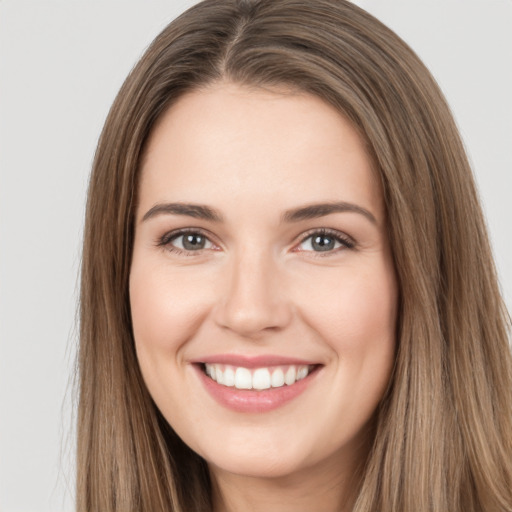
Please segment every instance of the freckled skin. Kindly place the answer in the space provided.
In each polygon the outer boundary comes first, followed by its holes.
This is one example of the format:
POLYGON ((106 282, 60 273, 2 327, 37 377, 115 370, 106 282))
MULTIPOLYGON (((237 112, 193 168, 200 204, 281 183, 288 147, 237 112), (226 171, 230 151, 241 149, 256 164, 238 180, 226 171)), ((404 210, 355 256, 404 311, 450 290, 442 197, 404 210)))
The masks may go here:
POLYGON ((394 358, 397 297, 397 285, 385 228, 383 198, 363 144, 355 130, 339 113, 319 99, 309 95, 252 90, 224 82, 184 96, 164 115, 152 134, 142 171, 130 283, 130 297, 137 356, 147 387, 160 410, 182 439, 208 462, 213 478, 224 496, 215 508, 227 511, 228 496, 238 503, 232 483, 249 493, 264 481, 267 486, 286 481, 290 488, 300 481, 302 502, 290 496, 287 503, 304 503, 325 485, 330 489, 314 502, 335 506, 347 493, 343 483, 368 449, 365 428, 388 383, 394 358), (300 396, 276 410, 258 414, 238 413, 222 407, 206 392, 190 362, 206 356, 226 353, 299 357, 323 365, 315 380, 300 396), (281 214, 286 210, 310 204, 345 201, 369 210, 377 223, 356 212, 344 212, 292 223, 281 222, 281 214), (223 223, 177 215, 161 214, 142 221, 144 214, 156 204, 171 202, 204 204, 221 212, 223 223), (353 249, 339 244, 332 251, 318 252, 303 235, 325 227, 355 241, 353 249), (180 252, 182 238, 158 245, 164 235, 183 228, 197 228, 208 240, 203 250, 180 252))

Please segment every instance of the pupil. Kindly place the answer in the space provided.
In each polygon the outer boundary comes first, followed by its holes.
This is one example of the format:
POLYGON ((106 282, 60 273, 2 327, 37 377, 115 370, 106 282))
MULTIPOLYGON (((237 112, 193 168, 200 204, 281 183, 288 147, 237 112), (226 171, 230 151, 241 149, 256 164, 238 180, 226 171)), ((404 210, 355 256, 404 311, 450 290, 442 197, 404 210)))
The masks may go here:
POLYGON ((204 248, 205 243, 205 239, 202 235, 194 234, 189 234, 184 236, 183 241, 183 247, 187 250, 195 250, 204 248))
POLYGON ((321 235, 314 237, 314 238, 312 242, 312 246, 315 250, 320 251, 327 251, 333 249, 334 247, 335 242, 333 238, 326 236, 321 235))

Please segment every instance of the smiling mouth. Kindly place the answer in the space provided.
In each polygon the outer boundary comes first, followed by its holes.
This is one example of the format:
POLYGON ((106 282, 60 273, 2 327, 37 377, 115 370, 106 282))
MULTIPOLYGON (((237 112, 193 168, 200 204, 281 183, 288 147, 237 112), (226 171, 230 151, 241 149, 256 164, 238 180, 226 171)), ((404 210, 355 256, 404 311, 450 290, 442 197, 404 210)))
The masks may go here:
POLYGON ((307 377, 317 369, 321 365, 283 365, 267 367, 253 368, 249 369, 244 367, 222 364, 203 363, 201 366, 204 373, 211 379, 221 386, 235 388, 239 390, 254 390, 261 391, 273 388, 281 388, 285 386, 290 386, 307 377))

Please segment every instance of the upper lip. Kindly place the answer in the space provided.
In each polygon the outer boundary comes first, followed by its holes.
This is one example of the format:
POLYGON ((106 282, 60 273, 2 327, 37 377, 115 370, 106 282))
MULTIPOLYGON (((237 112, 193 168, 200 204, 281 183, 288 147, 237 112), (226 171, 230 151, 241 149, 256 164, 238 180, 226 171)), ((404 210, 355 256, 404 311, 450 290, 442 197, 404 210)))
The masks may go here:
POLYGON ((201 364, 225 364, 238 367, 251 368, 292 365, 314 365, 319 363, 314 361, 279 355, 265 355, 251 356, 235 354, 218 354, 196 359, 192 363, 201 364))

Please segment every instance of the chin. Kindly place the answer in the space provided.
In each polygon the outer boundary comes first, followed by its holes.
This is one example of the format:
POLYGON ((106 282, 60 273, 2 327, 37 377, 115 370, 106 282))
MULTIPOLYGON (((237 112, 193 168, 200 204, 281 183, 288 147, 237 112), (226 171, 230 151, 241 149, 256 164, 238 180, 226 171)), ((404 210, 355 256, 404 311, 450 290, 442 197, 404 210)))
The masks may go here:
POLYGON ((222 472, 256 478, 284 478, 298 473, 314 464, 322 450, 308 448, 307 440, 292 439, 288 436, 280 436, 263 439, 254 432, 253 440, 234 439, 224 444, 218 443, 218 438, 216 445, 210 445, 204 450, 197 450, 210 466, 222 472))
POLYGON ((251 478, 276 479, 280 479, 288 477, 307 467, 296 460, 290 460, 283 458, 282 454, 278 456, 268 457, 264 457, 260 454, 244 457, 240 454, 234 454, 234 456, 227 456, 218 461, 212 460, 207 462, 209 466, 214 465, 218 470, 232 474, 251 478))

